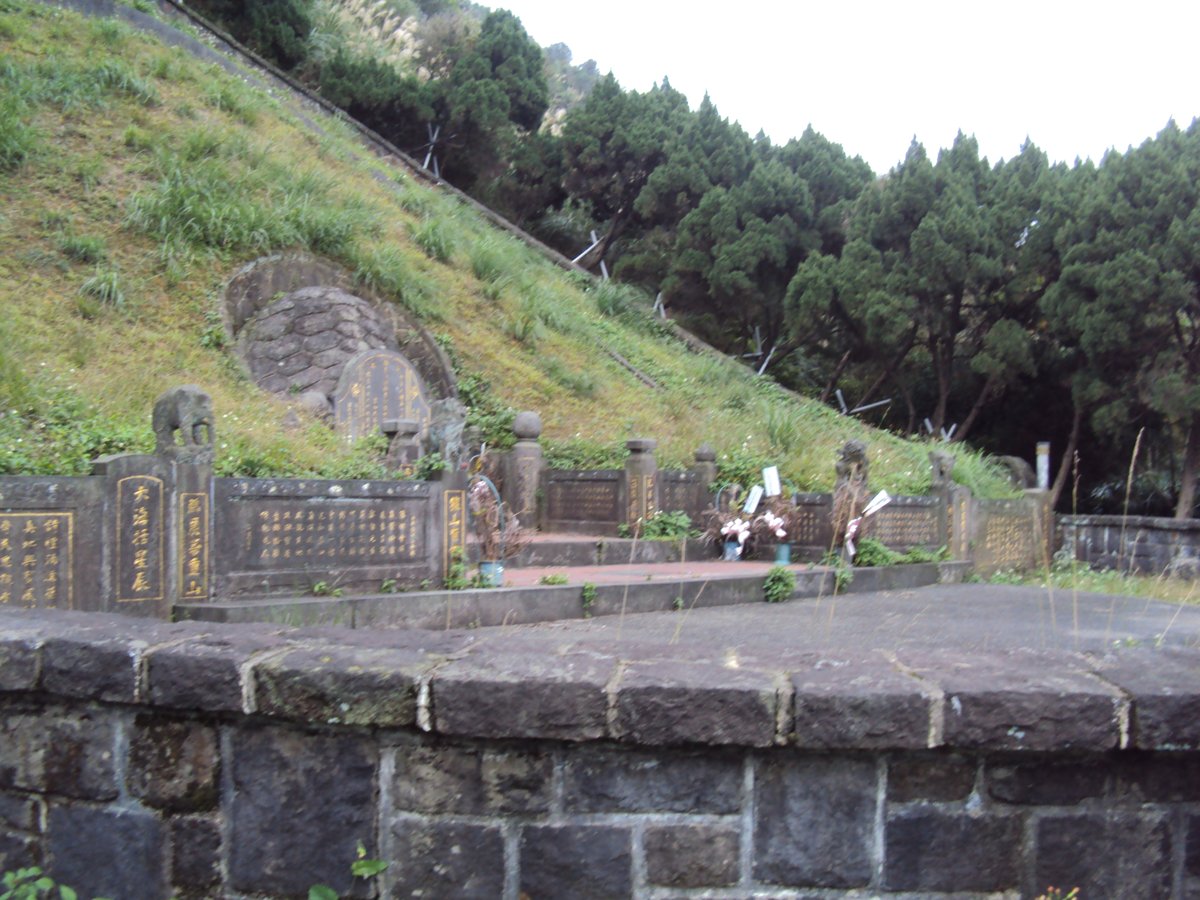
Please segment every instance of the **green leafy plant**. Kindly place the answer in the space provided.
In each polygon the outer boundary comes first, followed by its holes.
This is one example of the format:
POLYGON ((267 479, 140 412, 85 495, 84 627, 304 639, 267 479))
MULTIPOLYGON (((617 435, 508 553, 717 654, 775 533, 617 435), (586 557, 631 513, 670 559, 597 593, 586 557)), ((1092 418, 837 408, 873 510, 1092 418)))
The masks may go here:
POLYGON ((344 590, 327 581, 319 580, 312 584, 310 589, 313 596, 323 596, 340 597, 344 594, 344 590))
POLYGON ((449 465, 446 459, 438 453, 431 453, 420 457, 414 465, 414 480, 425 481, 433 480, 441 473, 447 470, 449 465))
POLYGON ((862 567, 874 567, 895 565, 902 561, 901 554, 891 550, 877 539, 868 537, 860 539, 856 544, 856 551, 854 559, 855 565, 862 567))
POLYGON ((380 589, 380 593, 392 594, 397 592, 397 580, 394 578, 386 578, 381 581, 380 589))
MULTIPOLYGON (((385 861, 368 857, 365 848, 361 841, 357 844, 356 859, 351 863, 350 870, 353 877, 368 880, 378 877, 391 865, 385 861)), ((340 895, 330 887, 322 884, 316 884, 309 889, 308 900, 339 900, 340 895)))
POLYGON ((70 887, 57 884, 54 880, 47 876, 37 866, 4 872, 0 887, 4 888, 0 895, 0 900, 37 900, 55 898, 62 900, 76 900, 78 894, 70 887))
POLYGON ((456 547, 451 550, 446 575, 444 579, 444 587, 448 590, 455 591, 464 590, 471 586, 471 581, 468 577, 464 550, 460 547, 456 547))
POLYGON ((791 597, 796 585, 795 573, 784 566, 772 566, 768 571, 764 579, 763 587, 765 602, 774 603, 786 601, 791 597))
POLYGON ((583 618, 591 618, 593 608, 597 598, 597 588, 595 584, 590 582, 585 582, 581 588, 581 599, 583 618))
POLYGON ((565 585, 569 581, 568 576, 564 573, 551 573, 540 577, 538 583, 542 585, 565 585))
POLYGON ((642 536, 645 540, 666 541, 676 541, 685 539, 694 533, 690 517, 685 511, 677 510, 668 512, 660 510, 643 522, 642 529, 642 536))

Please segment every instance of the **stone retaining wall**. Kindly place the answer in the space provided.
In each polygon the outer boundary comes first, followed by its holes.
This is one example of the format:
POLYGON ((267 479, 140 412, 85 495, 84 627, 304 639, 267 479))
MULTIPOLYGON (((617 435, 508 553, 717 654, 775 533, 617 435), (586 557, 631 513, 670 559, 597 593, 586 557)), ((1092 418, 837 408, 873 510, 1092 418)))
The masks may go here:
POLYGON ((1154 575, 1166 572, 1194 578, 1200 575, 1200 519, 1179 520, 1166 518, 1077 515, 1057 517, 1057 544, 1071 558, 1095 567, 1154 575))
POLYGON ((1130 649, 1097 658, 1067 653, 942 654, 912 651, 841 658, 799 654, 785 661, 696 659, 695 647, 640 647, 635 660, 611 651, 535 653, 518 638, 480 641, 470 632, 365 633, 158 623, 94 614, 0 610, 0 867, 39 863, 89 897, 302 897, 320 881, 348 896, 369 895, 348 873, 357 842, 391 864, 381 883, 388 897, 643 897, 1034 896, 1049 885, 1082 887, 1082 897, 1196 897, 1200 885, 1200 652, 1130 649))

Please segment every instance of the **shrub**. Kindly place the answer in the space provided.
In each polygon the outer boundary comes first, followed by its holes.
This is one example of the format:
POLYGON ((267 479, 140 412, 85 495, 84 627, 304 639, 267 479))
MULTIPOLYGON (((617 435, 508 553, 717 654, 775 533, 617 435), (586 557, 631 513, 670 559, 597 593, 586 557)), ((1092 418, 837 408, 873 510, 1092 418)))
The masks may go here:
POLYGON ((795 590, 796 582, 795 574, 785 566, 772 566, 768 571, 764 579, 763 589, 766 602, 773 603, 787 601, 795 590))

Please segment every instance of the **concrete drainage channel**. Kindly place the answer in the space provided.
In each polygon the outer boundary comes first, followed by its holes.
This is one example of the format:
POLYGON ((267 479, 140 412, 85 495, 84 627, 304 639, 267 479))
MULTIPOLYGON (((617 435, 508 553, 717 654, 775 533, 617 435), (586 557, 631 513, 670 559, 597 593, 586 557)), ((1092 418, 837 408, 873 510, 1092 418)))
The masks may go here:
MULTIPOLYGON (((598 573, 590 580, 586 571, 568 569, 564 572, 570 580, 564 585, 527 584, 522 586, 454 591, 444 590, 334 597, 250 597, 175 607, 178 619, 215 622, 260 622, 294 626, 333 626, 351 628, 467 628, 543 622, 595 616, 664 611, 763 602, 763 581, 769 565, 750 563, 720 564, 721 572, 699 574, 678 563, 683 574, 672 575, 664 564, 594 567, 598 569, 621 569, 621 573, 598 573), (737 569, 754 567, 755 572, 737 575, 737 569), (585 584, 593 585, 585 601, 585 584)), ((968 562, 944 562, 854 569, 853 576, 837 593, 850 593, 917 588, 929 585, 962 582, 971 569, 968 562)), ((835 571, 829 567, 793 568, 797 580, 792 600, 833 595, 835 588, 835 571)), ((715 564, 707 562, 698 565, 711 569, 715 564)), ((532 574, 544 570, 515 570, 532 574)))

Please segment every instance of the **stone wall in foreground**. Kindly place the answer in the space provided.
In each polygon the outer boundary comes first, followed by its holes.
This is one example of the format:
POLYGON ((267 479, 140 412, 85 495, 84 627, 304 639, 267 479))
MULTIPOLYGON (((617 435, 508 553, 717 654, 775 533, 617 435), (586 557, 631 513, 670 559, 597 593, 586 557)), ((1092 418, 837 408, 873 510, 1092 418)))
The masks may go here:
POLYGON ((518 638, 480 641, 469 632, 379 634, 162 623, 95 614, 0 611, 0 868, 38 863, 88 897, 304 897, 312 883, 328 883, 344 896, 369 896, 372 888, 348 875, 357 844, 392 864, 380 883, 386 897, 642 897, 1033 896, 1049 885, 1081 887, 1081 897, 1196 897, 1200 892, 1200 651, 1132 648, 1105 657, 1019 652, 962 658, 917 652, 838 659, 799 654, 783 663, 691 659, 695 649, 639 648, 637 660, 594 652, 535 653, 518 638))

